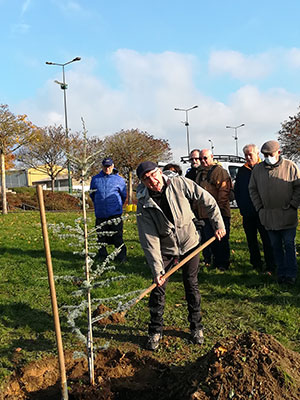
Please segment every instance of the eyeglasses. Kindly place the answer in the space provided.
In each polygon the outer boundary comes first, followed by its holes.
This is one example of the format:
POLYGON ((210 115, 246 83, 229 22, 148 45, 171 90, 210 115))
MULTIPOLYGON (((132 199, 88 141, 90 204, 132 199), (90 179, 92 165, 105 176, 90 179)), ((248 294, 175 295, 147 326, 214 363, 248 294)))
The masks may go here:
POLYGON ((200 159, 196 157, 191 157, 189 160, 189 161, 198 160, 200 159))
POLYGON ((143 181, 141 182, 145 182, 150 181, 151 178, 155 177, 156 173, 158 172, 159 168, 154 169, 148 176, 143 176, 141 180, 143 181))
POLYGON ((199 158, 200 161, 205 160, 205 161, 209 158, 206 156, 202 157, 199 158))

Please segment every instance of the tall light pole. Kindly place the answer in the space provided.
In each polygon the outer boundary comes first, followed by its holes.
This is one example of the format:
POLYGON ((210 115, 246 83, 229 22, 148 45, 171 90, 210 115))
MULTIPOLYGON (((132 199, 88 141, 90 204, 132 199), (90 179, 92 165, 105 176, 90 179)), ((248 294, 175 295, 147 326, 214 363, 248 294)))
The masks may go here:
POLYGON ((187 109, 179 108, 174 108, 174 110, 179 111, 184 111, 186 116, 186 117, 185 121, 181 121, 185 124, 187 133, 187 141, 188 157, 190 153, 190 149, 189 132, 189 128, 188 115, 188 111, 192 110, 193 109, 198 108, 198 105, 196 105, 187 109))
MULTIPOLYGON (((65 81, 65 66, 76 61, 80 61, 81 59, 80 57, 76 57, 70 61, 63 63, 46 62, 47 65, 52 65, 61 66, 62 68, 62 73, 63 81, 61 82, 55 80, 54 82, 60 85, 61 89, 63 90, 64 96, 64 105, 65 125, 66 137, 68 140, 68 127, 67 110, 66 91, 68 87, 68 86, 65 81)), ((68 179, 69 193, 72 193, 72 184, 70 166, 70 161, 68 157, 67 163, 68 175, 68 179)))
POLYGON ((235 130, 235 135, 232 137, 235 139, 236 143, 236 156, 238 156, 238 138, 237 129, 241 127, 245 126, 244 122, 243 124, 241 124, 237 126, 226 126, 226 128, 233 129, 235 130))
POLYGON ((213 155, 214 146, 213 143, 211 139, 208 139, 209 143, 210 141, 211 147, 211 151, 213 155))

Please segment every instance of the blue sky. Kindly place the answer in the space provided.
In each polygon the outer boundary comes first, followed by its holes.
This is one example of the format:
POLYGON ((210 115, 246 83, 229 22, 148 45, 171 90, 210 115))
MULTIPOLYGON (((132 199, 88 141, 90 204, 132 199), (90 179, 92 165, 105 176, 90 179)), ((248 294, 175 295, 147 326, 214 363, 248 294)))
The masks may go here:
POLYGON ((300 4, 299 0, 275 1, 216 0, 211 2, 196 0, 186 2, 175 0, 126 0, 105 1, 99 0, 0 0, 2 61, 0 65, 1 78, 0 102, 8 104, 12 112, 26 114, 36 125, 64 124, 63 93, 54 80, 62 80, 62 67, 45 65, 45 61, 64 63, 79 55, 82 60, 66 66, 68 124, 72 131, 80 130, 83 116, 90 135, 103 137, 123 129, 137 128, 170 141, 175 161, 187 153, 186 132, 183 122, 186 114, 174 111, 174 107, 187 108, 197 104, 198 108, 189 112, 191 147, 208 148, 212 139, 217 154, 235 152, 234 132, 224 127, 245 124, 238 132, 240 154, 243 144, 254 142, 260 146, 264 141, 275 138, 282 122, 297 113, 300 102, 300 4))

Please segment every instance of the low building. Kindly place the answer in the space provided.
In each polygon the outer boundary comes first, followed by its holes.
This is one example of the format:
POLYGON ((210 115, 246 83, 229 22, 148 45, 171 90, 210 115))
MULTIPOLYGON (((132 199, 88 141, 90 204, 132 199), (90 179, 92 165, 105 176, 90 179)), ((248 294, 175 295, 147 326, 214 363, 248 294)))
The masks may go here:
MULTIPOLYGON (((19 187, 30 187, 35 186, 39 184, 42 185, 44 190, 51 190, 51 179, 47 173, 31 168, 26 169, 13 169, 6 171, 6 185, 7 189, 19 187)), ((68 173, 67 169, 63 169, 61 173, 59 173, 55 180, 55 190, 60 191, 68 191, 69 187, 68 178, 68 173)), ((72 188, 75 190, 81 190, 81 183, 72 178, 72 188)), ((87 181, 85 189, 88 190, 90 181, 87 181)), ((1 187, 1 181, 0 184, 1 187)))

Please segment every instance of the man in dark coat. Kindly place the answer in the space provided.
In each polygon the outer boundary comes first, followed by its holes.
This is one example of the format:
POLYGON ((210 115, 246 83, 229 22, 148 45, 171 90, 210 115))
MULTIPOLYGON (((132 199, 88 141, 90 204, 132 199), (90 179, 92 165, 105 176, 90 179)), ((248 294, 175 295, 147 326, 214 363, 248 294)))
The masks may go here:
POLYGON ((260 271, 263 270, 262 266, 263 266, 257 237, 258 231, 262 241, 266 266, 266 270, 268 274, 274 273, 275 267, 275 262, 272 248, 269 236, 266 230, 262 224, 251 200, 248 187, 253 168, 261 161, 259 157, 259 150, 255 144, 249 144, 243 147, 243 151, 245 156, 246 162, 242 167, 240 167, 236 178, 234 190, 235 192, 235 198, 241 214, 243 218, 243 227, 245 232, 250 254, 250 262, 254 268, 260 271))
POLYGON ((190 158, 189 160, 191 164, 191 166, 187 171, 185 177, 195 181, 197 173, 197 170, 200 166, 200 151, 199 149, 195 149, 190 152, 190 158))

